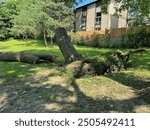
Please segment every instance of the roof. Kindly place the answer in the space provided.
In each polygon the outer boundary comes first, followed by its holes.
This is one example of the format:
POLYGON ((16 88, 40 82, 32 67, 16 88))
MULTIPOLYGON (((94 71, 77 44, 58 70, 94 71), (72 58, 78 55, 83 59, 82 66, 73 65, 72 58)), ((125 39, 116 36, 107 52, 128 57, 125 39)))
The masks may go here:
POLYGON ((76 6, 75 9, 78 9, 83 7, 94 3, 98 1, 96 0, 83 0, 83 2, 76 6))

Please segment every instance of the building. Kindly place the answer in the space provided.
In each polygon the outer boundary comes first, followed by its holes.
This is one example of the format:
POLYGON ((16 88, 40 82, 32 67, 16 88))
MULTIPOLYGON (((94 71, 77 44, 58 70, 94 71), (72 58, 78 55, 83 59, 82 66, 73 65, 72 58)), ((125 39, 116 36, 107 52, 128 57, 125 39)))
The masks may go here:
POLYGON ((77 7, 75 11, 76 16, 75 27, 75 31, 83 31, 98 30, 102 30, 116 28, 126 27, 127 25, 127 19, 128 13, 127 11, 123 11, 121 12, 121 16, 119 18, 113 15, 115 12, 115 6, 112 2, 108 7, 108 13, 106 14, 102 13, 100 8, 101 4, 100 1, 94 1, 94 2, 87 4, 83 6, 77 7))

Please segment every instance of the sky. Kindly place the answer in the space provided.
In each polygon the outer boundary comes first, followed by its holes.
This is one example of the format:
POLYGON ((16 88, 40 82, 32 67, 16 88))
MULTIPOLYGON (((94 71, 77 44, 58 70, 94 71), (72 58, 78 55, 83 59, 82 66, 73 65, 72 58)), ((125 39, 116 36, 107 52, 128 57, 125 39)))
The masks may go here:
POLYGON ((98 1, 96 0, 83 0, 83 2, 79 2, 79 4, 74 6, 76 7, 74 8, 77 8, 87 4, 91 3, 95 1, 98 1))

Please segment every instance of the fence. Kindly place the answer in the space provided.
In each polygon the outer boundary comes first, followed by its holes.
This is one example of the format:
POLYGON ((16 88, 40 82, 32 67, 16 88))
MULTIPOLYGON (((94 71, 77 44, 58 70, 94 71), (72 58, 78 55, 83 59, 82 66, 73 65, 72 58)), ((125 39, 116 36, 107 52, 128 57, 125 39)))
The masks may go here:
POLYGON ((81 31, 77 32, 77 35, 85 39, 86 38, 88 37, 89 38, 93 36, 100 35, 106 35, 106 30, 102 30, 98 31, 81 31))
POLYGON ((127 42, 127 38, 124 36, 129 32, 135 32, 142 29, 145 29, 150 32, 150 25, 146 25, 148 26, 141 26, 129 28, 120 28, 108 29, 97 31, 83 31, 77 32, 77 35, 82 38, 82 39, 87 40, 94 38, 96 37, 94 36, 100 36, 108 41, 106 42, 108 43, 112 43, 116 45, 117 46, 121 46, 127 42))
POLYGON ((134 32, 140 30, 144 28, 148 31, 150 31, 150 25, 146 25, 148 26, 141 26, 129 28, 120 28, 108 29, 97 31, 80 31, 76 33, 81 37, 84 38, 88 37, 89 38, 96 35, 109 35, 113 37, 121 37, 125 35, 126 33, 131 31, 134 32))

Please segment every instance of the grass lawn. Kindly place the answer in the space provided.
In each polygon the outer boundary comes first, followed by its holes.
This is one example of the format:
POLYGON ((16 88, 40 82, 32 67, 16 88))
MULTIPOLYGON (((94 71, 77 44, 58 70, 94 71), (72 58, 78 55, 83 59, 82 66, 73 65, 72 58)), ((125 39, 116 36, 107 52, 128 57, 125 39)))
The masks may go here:
MULTIPOLYGON (((65 67, 59 64, 63 64, 63 57, 58 47, 54 45, 55 46, 44 47, 42 41, 30 40, 27 47, 23 41, 15 40, 11 40, 4 42, 0 42, 0 52, 18 52, 23 51, 33 53, 54 54, 58 56, 58 61, 55 63, 44 63, 33 65, 24 63, 10 62, 4 62, 0 61, 0 112, 150 112, 150 91, 149 93, 150 85, 150 50, 142 56, 138 54, 131 57, 132 67, 127 70, 123 70, 119 72, 108 75, 91 77, 83 77, 75 80, 74 84, 72 86, 70 76, 65 67)), ((114 49, 101 49, 84 47, 80 47, 76 46, 77 51, 85 56, 90 56, 90 57, 99 55, 101 56, 110 51, 114 51, 114 49)))

